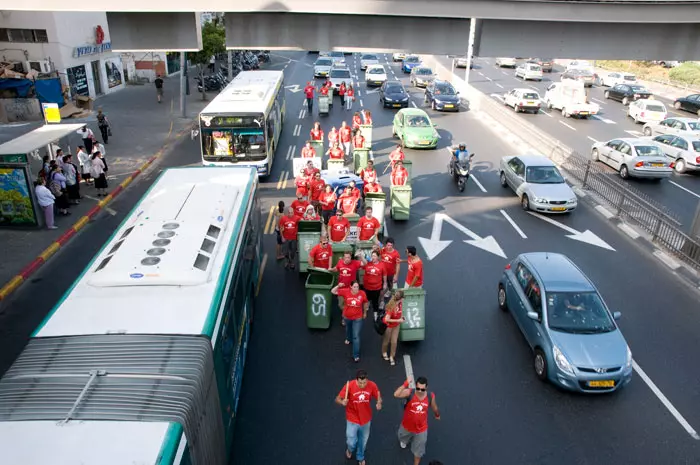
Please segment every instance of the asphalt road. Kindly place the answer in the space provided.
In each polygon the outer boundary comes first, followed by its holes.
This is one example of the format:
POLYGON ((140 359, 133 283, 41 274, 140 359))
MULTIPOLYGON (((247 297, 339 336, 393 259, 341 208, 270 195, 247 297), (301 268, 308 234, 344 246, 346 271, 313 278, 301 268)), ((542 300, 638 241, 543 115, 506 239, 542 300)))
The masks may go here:
MULTIPOLYGON (((615 251, 566 238, 567 232, 522 211, 513 193, 500 187, 495 169, 501 155, 515 153, 470 112, 434 115, 443 139, 436 151, 407 150, 407 158, 413 161, 414 199, 409 222, 387 222, 400 250, 415 244, 425 262, 428 322, 426 341, 400 345, 398 366, 390 367, 380 357, 380 341, 368 321, 363 330, 363 358, 359 366, 368 370, 386 397, 384 410, 375 414, 367 455, 368 464, 411 464, 410 452, 400 449, 394 436, 401 417, 401 403, 390 398, 393 390, 406 379, 402 355, 410 355, 416 376, 426 375, 441 407, 442 421, 431 420, 426 464, 433 458, 448 464, 490 463, 547 464, 653 463, 696 464, 700 455, 700 441, 694 441, 639 375, 626 389, 611 396, 575 396, 536 381, 529 350, 510 315, 500 312, 496 303, 496 284, 507 260, 463 242, 468 237, 453 226, 445 225, 440 239, 454 241, 432 260, 428 260, 417 238, 430 238, 435 212, 444 213, 481 237, 493 236, 510 260, 523 251, 565 252, 595 281, 611 309, 624 313, 620 324, 638 363, 683 417, 695 428, 700 428, 700 374, 697 369, 698 295, 680 284, 668 270, 585 205, 568 217, 553 218, 578 231, 590 230, 615 251), (476 155, 475 176, 486 192, 472 180, 461 195, 444 171, 449 157, 445 148, 453 138, 466 141, 476 155), (521 237, 501 213, 503 209, 527 237, 521 237)), ((305 296, 302 279, 274 262, 274 235, 263 238, 268 258, 262 281, 239 406, 232 464, 344 464, 344 416, 332 399, 358 367, 351 360, 337 316, 329 331, 309 331, 305 325, 305 296)), ((5 371, 24 345, 29 334, 60 297, 154 179, 159 168, 200 163, 198 143, 185 139, 149 174, 139 180, 111 205, 117 214, 102 214, 13 296, 0 319, 0 373, 5 371)), ((291 201, 294 194, 291 180, 285 185, 283 176, 292 163, 284 158, 290 146, 301 147, 316 117, 299 118, 303 94, 287 91, 287 118, 272 175, 262 184, 263 212, 279 200, 291 201)), ((357 98, 374 116, 375 157, 382 171, 392 143, 390 122, 395 110, 381 110, 376 94, 368 94, 362 82, 357 98)), ((286 69, 286 85, 303 84, 310 79, 312 54, 290 53, 274 57, 273 68, 286 69)), ((330 116, 320 120, 325 130, 351 117, 336 106, 330 116)), ((421 92, 413 92, 413 101, 421 107, 421 92)))
MULTIPOLYGON (((593 86, 590 90, 590 99, 600 105, 601 111, 596 117, 589 119, 563 118, 560 111, 543 108, 539 114, 521 113, 518 116, 532 123, 581 154, 589 155, 594 142, 599 141, 603 142, 619 137, 642 137, 642 126, 626 116, 627 107, 616 101, 605 99, 604 94, 607 87, 593 86)), ((674 173, 672 177, 659 183, 650 180, 630 179, 629 184, 654 200, 667 207, 684 226, 686 230, 690 228, 700 200, 700 176, 690 173, 681 175, 674 173)), ((530 88, 538 91, 543 98, 547 88, 553 82, 558 82, 563 69, 556 64, 552 73, 545 73, 542 81, 525 81, 515 77, 513 68, 497 68, 493 58, 477 58, 470 76, 470 83, 480 91, 502 102, 502 95, 513 88, 530 88)), ((694 117, 691 113, 673 109, 673 101, 660 97, 654 97, 664 102, 669 112, 669 116, 694 117)), ((452 59, 442 56, 436 59, 450 69, 452 59)), ((455 70, 460 77, 464 77, 464 69, 455 70)))

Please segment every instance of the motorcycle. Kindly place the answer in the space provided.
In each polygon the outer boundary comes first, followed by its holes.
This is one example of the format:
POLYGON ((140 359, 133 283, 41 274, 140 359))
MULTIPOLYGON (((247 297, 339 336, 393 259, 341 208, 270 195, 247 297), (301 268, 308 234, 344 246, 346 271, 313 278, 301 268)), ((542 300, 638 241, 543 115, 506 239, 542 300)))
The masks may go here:
MULTIPOLYGON (((464 191, 467 182, 469 178, 471 161, 475 154, 471 153, 468 158, 461 158, 456 161, 450 160, 448 167, 448 171, 456 183, 460 192, 464 191)), ((452 154, 458 149, 452 147, 449 149, 452 154)))

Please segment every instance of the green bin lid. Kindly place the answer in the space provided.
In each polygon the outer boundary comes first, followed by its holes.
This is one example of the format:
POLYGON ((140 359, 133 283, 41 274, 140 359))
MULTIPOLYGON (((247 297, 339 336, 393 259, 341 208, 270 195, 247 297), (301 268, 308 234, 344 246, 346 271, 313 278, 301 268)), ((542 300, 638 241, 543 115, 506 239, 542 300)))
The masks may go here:
POLYGON ((314 272, 322 274, 333 274, 333 272, 327 269, 315 267, 308 267, 308 271, 310 272, 314 272))
POLYGON ((322 232, 322 222, 319 220, 300 220, 298 223, 298 232, 322 232))
POLYGON ((386 193, 382 192, 378 192, 380 193, 369 193, 365 194, 365 199, 367 199, 386 200, 386 193))

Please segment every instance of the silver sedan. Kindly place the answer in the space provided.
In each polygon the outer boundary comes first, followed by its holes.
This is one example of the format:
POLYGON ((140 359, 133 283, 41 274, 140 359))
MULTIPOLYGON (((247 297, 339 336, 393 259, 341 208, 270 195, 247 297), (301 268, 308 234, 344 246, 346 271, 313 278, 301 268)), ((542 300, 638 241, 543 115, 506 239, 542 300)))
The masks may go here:
POLYGON ((667 134, 673 135, 690 134, 700 137, 700 122, 697 118, 677 117, 671 117, 659 122, 650 122, 644 125, 643 131, 646 136, 653 136, 667 134))
POLYGON ((499 171, 500 182, 503 187, 509 187, 513 189, 520 199, 522 208, 526 210, 531 210, 544 213, 568 213, 577 208, 577 197, 557 168, 551 160, 541 155, 523 155, 521 156, 506 156, 501 159, 499 171))
POLYGON ((593 161, 601 161, 618 171, 621 178, 626 179, 632 177, 659 179, 670 177, 673 172, 672 164, 657 144, 649 140, 633 138, 622 138, 611 140, 607 142, 598 142, 593 145, 592 152, 593 161))
POLYGON ((659 135, 651 139, 658 144, 661 149, 665 154, 675 165, 673 166, 677 173, 681 174, 690 171, 696 172, 700 171, 700 133, 688 133, 679 135, 659 135))

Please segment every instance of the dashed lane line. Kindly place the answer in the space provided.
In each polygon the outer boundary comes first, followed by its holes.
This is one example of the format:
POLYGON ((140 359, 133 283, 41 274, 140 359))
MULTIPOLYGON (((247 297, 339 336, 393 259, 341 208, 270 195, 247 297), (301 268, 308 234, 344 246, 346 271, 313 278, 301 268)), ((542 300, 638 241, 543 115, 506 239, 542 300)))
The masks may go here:
POLYGON ((699 198, 700 198, 700 194, 698 194, 673 181, 668 180, 670 181, 668 182, 675 186, 696 197, 699 198))
POLYGON ((539 111, 540 114, 544 114, 549 117, 552 118, 553 118, 553 116, 547 112, 543 111, 541 108, 539 111))
POLYGON ((511 225, 515 230, 523 239, 527 239, 527 237, 520 227, 516 224, 514 220, 503 210, 501 208, 500 212, 511 225))
POLYGON ((499 83, 496 83, 497 86, 502 89, 505 87, 499 83))
POLYGON ((588 139, 595 143, 599 143, 599 141, 594 138, 590 136, 587 136, 588 139))
POLYGON ((474 174, 471 174, 470 176, 471 178, 477 186, 483 193, 487 193, 487 191, 484 187, 479 181, 474 174))
POLYGON ((559 123, 565 126, 574 131, 576 131, 576 129, 572 126, 567 123, 564 122, 560 120, 559 123))

